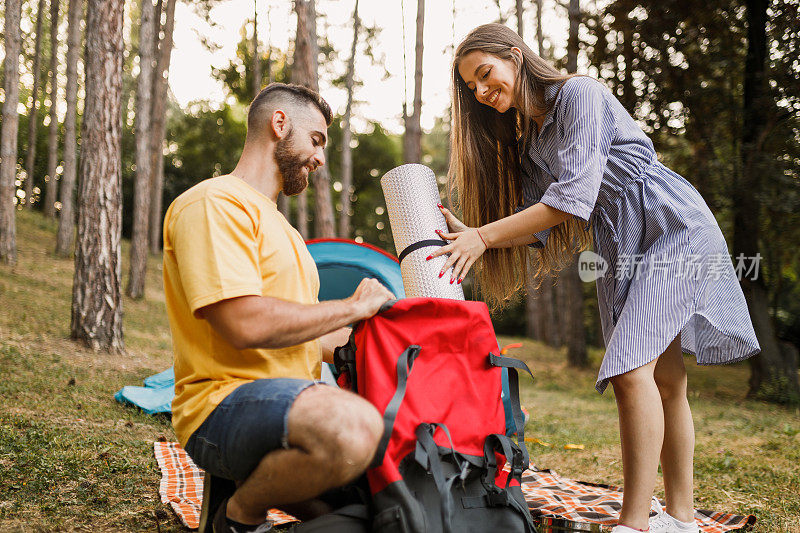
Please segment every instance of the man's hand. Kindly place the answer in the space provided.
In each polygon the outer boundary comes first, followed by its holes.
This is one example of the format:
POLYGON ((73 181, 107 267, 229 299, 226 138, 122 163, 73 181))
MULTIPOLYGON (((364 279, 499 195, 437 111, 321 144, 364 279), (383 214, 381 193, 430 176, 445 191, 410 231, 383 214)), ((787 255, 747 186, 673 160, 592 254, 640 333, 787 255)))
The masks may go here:
POLYGON ((379 311, 382 305, 388 301, 396 298, 394 294, 391 292, 377 280, 373 278, 365 278, 359 284, 352 296, 346 299, 354 308, 358 320, 362 320, 373 316, 379 311))
POLYGON ((375 279, 364 279, 351 297, 341 300, 332 300, 310 305, 293 302, 270 297, 248 296, 226 299, 199 309, 198 317, 206 319, 218 334, 238 350, 254 348, 274 349, 297 345, 320 337, 345 326, 374 315, 386 301, 393 299, 394 295, 375 279))

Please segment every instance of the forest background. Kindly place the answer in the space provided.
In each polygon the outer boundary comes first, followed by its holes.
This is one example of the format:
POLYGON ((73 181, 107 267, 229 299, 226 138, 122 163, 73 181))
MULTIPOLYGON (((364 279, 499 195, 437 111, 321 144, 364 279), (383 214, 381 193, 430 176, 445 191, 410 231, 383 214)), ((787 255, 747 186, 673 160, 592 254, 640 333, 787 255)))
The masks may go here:
MULTIPOLYGON (((533 49, 567 72, 583 71, 605 82, 653 140, 663 162, 685 177, 702 193, 725 233, 734 263, 740 256, 759 266, 741 281, 764 353, 753 361, 749 394, 782 403, 798 402, 797 349, 800 344, 800 127, 800 31, 797 0, 711 0, 700 8, 685 0, 591 2, 542 0, 450 2, 451 20, 425 24, 425 1, 398 3, 403 42, 383 40, 387 29, 361 22, 357 4, 339 1, 241 2, 240 42, 226 66, 192 65, 216 81, 225 96, 219 101, 199 100, 179 105, 168 85, 177 0, 102 2, 14 0, 3 6, 5 49, 14 44, 5 15, 15 5, 19 11, 16 105, 11 106, 7 60, 3 72, 3 180, 0 233, 0 258, 15 262, 13 211, 31 208, 60 223, 56 254, 70 256, 78 204, 99 207, 93 194, 81 195, 79 170, 94 180, 88 192, 109 181, 111 196, 121 194, 107 209, 110 220, 121 217, 104 240, 118 244, 117 231, 133 241, 126 290, 133 299, 143 297, 147 253, 159 253, 162 216, 173 198, 199 181, 232 170, 244 140, 246 108, 256 91, 271 81, 293 81, 346 94, 330 129, 328 164, 313 177, 309 192, 293 199, 281 198, 281 209, 306 238, 343 236, 395 251, 379 181, 384 172, 404 162, 421 162, 433 168, 443 189, 448 166, 449 108, 425 111, 423 49, 427 34, 449 32, 453 40, 440 54, 452 56, 458 18, 476 14, 518 28, 533 49), (95 7, 119 17, 111 39, 118 45, 121 77, 98 92, 116 95, 119 117, 118 145, 102 164, 81 159, 84 101, 92 80, 83 55, 93 30, 85 16, 95 7), (368 115, 370 97, 358 91, 361 80, 354 64, 366 60, 389 76, 385 51, 403 47, 403 82, 394 118, 381 122, 368 115), (272 18, 283 18, 296 26, 282 47, 273 43, 272 18), (331 27, 326 14, 347 8, 352 14, 345 26, 331 27), (328 35, 346 30, 353 35, 349 43, 334 46, 328 35), (421 114, 431 126, 423 131, 421 114)), ((603 346, 594 285, 578 282, 575 263, 554 280, 534 289, 495 317, 499 332, 526 335, 554 347, 565 345, 571 365, 587 365, 586 346, 603 346)), ((97 346, 123 347, 119 304, 105 322, 112 333, 84 332, 97 346)), ((214 28, 215 12, 232 2, 208 0, 183 5, 214 28)), ((124 283, 108 268, 105 285, 116 303, 124 283)), ((209 51, 220 49, 213 36, 197 34, 197 40, 209 51)), ((98 238, 89 221, 78 242, 98 238)), ((102 307, 103 291, 93 290, 87 299, 102 307)), ((73 319, 73 337, 82 337, 79 312, 73 319)))
MULTIPOLYGON (((2 122, 0 164, 0 348, 3 380, 0 393, 0 516, 85 523, 83 511, 106 517, 117 508, 128 517, 113 516, 109 523, 135 524, 141 503, 117 504, 128 490, 139 498, 152 477, 152 449, 140 444, 169 431, 168 422, 125 413, 128 421, 117 425, 123 408, 110 404, 110 391, 169 365, 169 343, 159 269, 162 216, 174 197, 200 181, 232 170, 244 142, 247 105, 259 89, 271 81, 290 81, 318 88, 335 103, 326 166, 314 174, 307 194, 280 200, 280 208, 304 236, 352 238, 396 253, 378 178, 403 162, 420 162, 433 168, 443 193, 448 164, 449 110, 422 88, 449 73, 425 65, 425 43, 436 42, 435 55, 452 58, 453 46, 469 29, 463 20, 505 23, 521 33, 531 48, 566 72, 588 73, 606 83, 654 142, 662 162, 688 179, 702 193, 727 238, 732 260, 759 258, 759 268, 740 279, 763 353, 745 363, 718 372, 690 369, 698 426, 710 428, 698 441, 698 497, 714 504, 718 476, 740 476, 726 483, 746 495, 724 501, 749 513, 761 498, 781 503, 762 512, 767 530, 785 530, 800 514, 796 504, 798 435, 800 302, 800 0, 614 0, 455 0, 437 3, 410 0, 380 3, 402 15, 389 27, 361 17, 355 0, 202 0, 6 0, 2 5, 2 122), (180 101, 170 67, 192 60, 173 50, 173 36, 182 29, 176 11, 207 21, 209 32, 196 31, 195 40, 208 51, 220 51, 214 22, 219 12, 240 8, 236 48, 222 65, 192 64, 218 87, 222 98, 180 101), (362 64, 386 79, 401 76, 395 111, 375 113, 374 101, 388 96, 363 91, 369 84, 362 64), (723 450, 746 436, 754 442, 747 460, 723 450), (128 450, 135 459, 116 463, 107 439, 128 450), (725 406, 742 406, 739 421, 727 425, 725 406), (128 428, 140 438, 135 445, 124 439, 128 428), (287 24, 278 40, 277 20, 287 24), (103 381, 82 388, 89 377, 103 381), (63 502, 75 502, 66 515, 63 502)), ((566 464, 585 475, 601 463, 597 481, 614 479, 613 409, 606 395, 598 400, 590 389, 603 346, 594 284, 579 281, 576 261, 552 280, 516 299, 493 319, 502 339, 533 339, 522 357, 538 364, 542 383, 534 434, 586 442, 600 450, 578 460, 536 449, 545 464, 566 464), (557 423, 566 410, 576 416, 557 423)), ((468 278, 467 295, 479 298, 468 278)), ((376 5, 361 0, 364 13, 376 5)))

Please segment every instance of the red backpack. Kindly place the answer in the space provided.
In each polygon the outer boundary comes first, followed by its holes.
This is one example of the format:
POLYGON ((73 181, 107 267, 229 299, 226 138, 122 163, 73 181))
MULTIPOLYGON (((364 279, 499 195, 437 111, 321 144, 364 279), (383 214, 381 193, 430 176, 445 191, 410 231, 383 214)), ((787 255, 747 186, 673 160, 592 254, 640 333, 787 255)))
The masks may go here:
POLYGON ((528 464, 519 400, 517 368, 531 373, 523 361, 495 355, 498 346, 485 303, 431 298, 411 298, 391 302, 379 314, 357 325, 347 345, 336 350, 339 385, 368 399, 384 416, 385 430, 373 463, 366 473, 371 494, 371 529, 377 532, 432 533, 505 531, 536 532, 520 487, 521 474, 528 464), (512 407, 517 429, 518 444, 504 434, 506 425, 501 396, 501 367, 509 367, 512 407), (511 471, 502 469, 507 462, 511 471))

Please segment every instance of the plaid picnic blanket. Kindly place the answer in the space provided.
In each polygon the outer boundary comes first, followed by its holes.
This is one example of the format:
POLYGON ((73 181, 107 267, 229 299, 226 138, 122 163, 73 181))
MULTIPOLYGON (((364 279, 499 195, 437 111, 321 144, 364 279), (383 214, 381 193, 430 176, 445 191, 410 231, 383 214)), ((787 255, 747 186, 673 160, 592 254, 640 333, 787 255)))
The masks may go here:
MULTIPOLYGON (((191 529, 198 529, 202 500, 204 471, 197 467, 188 455, 177 442, 167 442, 155 441, 154 446, 155 457, 162 474, 159 489, 162 503, 169 504, 185 526, 191 529)), ((277 525, 297 521, 294 517, 276 509, 269 510, 268 518, 277 525)))
MULTIPOLYGON (((597 484, 567 479, 550 470, 540 470, 532 465, 522 476, 522 489, 533 517, 555 517, 578 523, 588 523, 612 526, 616 524, 622 504, 622 488, 610 485, 597 484)), ((701 531, 708 533, 719 533, 749 528, 755 524, 756 518, 752 515, 743 516, 696 509, 695 518, 701 531)))
MULTIPOLYGON (((524 471, 522 488, 533 518, 551 517, 559 519, 566 527, 571 523, 611 526, 616 523, 622 500, 622 489, 614 486, 583 482, 564 478, 549 470, 540 470, 531 464, 529 470, 524 471)), ((178 516, 183 524, 192 529, 198 528, 203 489, 203 471, 197 467, 177 442, 154 442, 154 450, 157 462, 162 474, 159 489, 162 503, 169 504, 178 516)), ((719 533, 751 527, 757 521, 753 515, 741 516, 696 509, 695 516, 702 532, 719 533)), ((273 508, 267 517, 277 525, 297 521, 294 517, 273 508)))

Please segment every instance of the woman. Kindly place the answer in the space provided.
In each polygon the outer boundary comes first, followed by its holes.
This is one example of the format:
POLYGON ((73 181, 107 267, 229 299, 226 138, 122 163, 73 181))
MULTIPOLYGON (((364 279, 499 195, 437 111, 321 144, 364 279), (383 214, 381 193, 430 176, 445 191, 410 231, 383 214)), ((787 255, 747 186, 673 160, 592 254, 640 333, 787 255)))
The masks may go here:
POLYGON ((592 242, 608 268, 596 283, 606 350, 595 388, 601 393, 612 383, 619 413, 625 491, 619 523, 613 531, 698 532, 693 513, 693 464, 694 430, 686 393, 686 376, 682 351, 695 355, 699 364, 729 363, 750 357, 760 351, 723 235, 701 196, 687 181, 658 162, 653 145, 613 95, 598 81, 586 76, 565 76, 532 52, 515 32, 497 23, 476 27, 457 48, 453 68, 453 117, 450 171, 451 190, 456 192, 464 223, 441 206, 452 232, 439 234, 450 242, 430 256, 449 254, 441 274, 451 269, 450 282, 460 282, 479 256, 478 284, 491 307, 498 307, 523 285, 526 274, 525 243, 538 248, 532 259, 539 279, 563 265, 592 242), (656 504, 658 516, 648 519, 660 456, 666 493, 666 513, 656 504))

